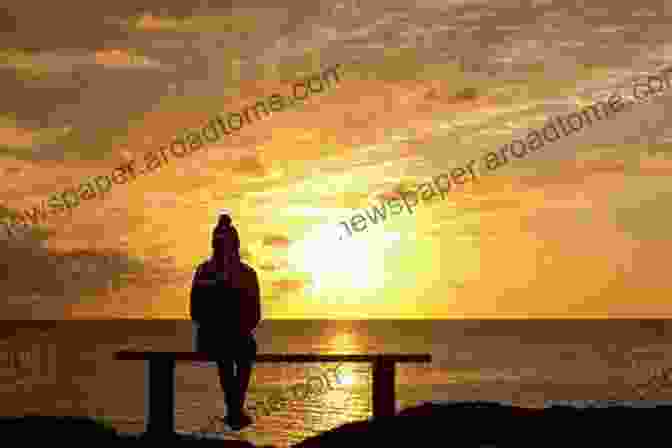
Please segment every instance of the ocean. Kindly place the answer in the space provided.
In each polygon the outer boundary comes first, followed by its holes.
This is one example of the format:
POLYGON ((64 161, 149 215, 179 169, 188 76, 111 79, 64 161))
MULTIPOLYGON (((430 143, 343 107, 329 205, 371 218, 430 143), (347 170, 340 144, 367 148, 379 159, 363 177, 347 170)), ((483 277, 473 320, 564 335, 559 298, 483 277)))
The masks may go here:
MULTIPOLYGON (((668 401, 671 394, 662 384, 638 394, 634 386, 645 383, 657 370, 670 365, 669 337, 672 323, 666 320, 376 320, 367 321, 323 320, 264 320, 256 333, 260 353, 431 353, 431 364, 403 364, 397 367, 396 396, 398 410, 427 401, 459 401, 486 400, 539 408, 557 402, 615 401, 642 404, 668 401)), ((144 362, 113 360, 113 354, 120 349, 187 351, 192 349, 192 322, 185 320, 91 320, 83 321, 6 321, 2 328, 4 354, 22 352, 24 356, 3 356, 1 415, 74 415, 101 418, 122 432, 144 431, 144 362)), ((255 367, 246 404, 256 424, 238 433, 227 433, 224 437, 245 439, 257 444, 287 446, 347 422, 371 417, 371 372, 366 364, 342 364, 335 378, 333 365, 292 365, 259 363, 255 367), (293 384, 306 384, 309 378, 321 376, 333 387, 300 401, 287 390, 293 384), (271 394, 290 399, 277 404, 269 415, 257 410, 271 394)), ((225 415, 225 407, 215 368, 206 365, 179 363, 176 370, 176 430, 191 432, 221 432, 225 429, 214 417, 225 415)))

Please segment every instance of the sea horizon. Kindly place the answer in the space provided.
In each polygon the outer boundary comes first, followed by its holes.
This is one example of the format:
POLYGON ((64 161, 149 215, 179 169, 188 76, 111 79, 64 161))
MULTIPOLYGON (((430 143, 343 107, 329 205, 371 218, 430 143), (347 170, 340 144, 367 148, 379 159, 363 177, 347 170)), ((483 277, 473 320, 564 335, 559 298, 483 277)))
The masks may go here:
MULTIPOLYGON (((431 353, 432 364, 398 365, 396 379, 397 409, 437 400, 508 402, 527 407, 544 407, 546 402, 605 400, 642 403, 665 402, 672 398, 671 389, 649 390, 642 398, 632 389, 672 363, 670 339, 672 320, 636 320, 587 321, 483 320, 459 321, 440 320, 352 321, 273 320, 262 322, 256 334, 260 353, 431 353)), ((47 346, 49 362, 43 376, 26 375, 20 384, 3 375, 2 391, 6 398, 0 406, 1 415, 21 415, 21 411, 50 415, 84 415, 108 418, 119 431, 139 432, 144 426, 144 362, 113 360, 116 350, 193 351, 192 322, 179 320, 108 320, 28 321, 26 327, 5 321, 2 338, 14 347, 47 346), (124 384, 124 390, 109 388, 108 384, 124 384)), ((235 436, 264 443, 295 442, 346 422, 369 418, 372 413, 369 365, 344 363, 348 380, 328 393, 305 400, 291 399, 270 415, 259 415, 257 424, 235 436)), ((178 431, 222 431, 211 419, 226 412, 215 368, 177 363, 176 422, 178 431)), ((256 363, 247 403, 250 407, 261 406, 272 392, 279 393, 334 365, 329 363, 281 365, 256 363)))

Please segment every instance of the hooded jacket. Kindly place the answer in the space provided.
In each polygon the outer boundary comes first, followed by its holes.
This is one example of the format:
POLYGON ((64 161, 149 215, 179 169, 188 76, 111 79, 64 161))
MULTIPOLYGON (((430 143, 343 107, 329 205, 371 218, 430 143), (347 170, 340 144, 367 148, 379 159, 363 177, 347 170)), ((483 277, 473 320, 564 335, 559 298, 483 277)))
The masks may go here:
POLYGON ((254 269, 242 262, 237 263, 238 267, 226 272, 218 272, 213 262, 209 260, 199 265, 193 279, 190 297, 190 313, 191 319, 199 323, 200 327, 215 329, 219 332, 233 336, 246 336, 251 334, 261 320, 260 293, 258 278, 254 269))

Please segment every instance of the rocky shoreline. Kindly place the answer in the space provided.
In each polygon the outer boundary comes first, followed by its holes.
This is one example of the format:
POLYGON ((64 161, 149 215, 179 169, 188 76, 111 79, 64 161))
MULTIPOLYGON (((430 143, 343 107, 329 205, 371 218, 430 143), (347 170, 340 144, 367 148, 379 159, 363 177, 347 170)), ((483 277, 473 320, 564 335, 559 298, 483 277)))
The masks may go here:
MULTIPOLYGON (((493 402, 456 402, 452 403, 427 403, 404 410, 392 417, 349 423, 296 444, 295 448, 340 447, 352 444, 359 446, 378 446, 382 443, 409 444, 427 440, 434 440, 445 446, 469 447, 488 446, 502 447, 541 446, 590 446, 621 442, 629 443, 662 442, 664 434, 655 417, 664 417, 672 412, 672 406, 660 405, 647 408, 637 408, 620 405, 616 406, 579 408, 572 406, 553 406, 541 409, 524 408, 493 402)), ((30 441, 47 440, 52 442, 56 440, 117 441, 155 443, 157 439, 143 435, 122 434, 89 418, 77 417, 26 416, 22 417, 0 418, 0 427, 4 436, 30 441)), ((198 442, 221 446, 254 448, 250 442, 179 433, 173 438, 160 440, 162 444, 181 442, 198 442)))

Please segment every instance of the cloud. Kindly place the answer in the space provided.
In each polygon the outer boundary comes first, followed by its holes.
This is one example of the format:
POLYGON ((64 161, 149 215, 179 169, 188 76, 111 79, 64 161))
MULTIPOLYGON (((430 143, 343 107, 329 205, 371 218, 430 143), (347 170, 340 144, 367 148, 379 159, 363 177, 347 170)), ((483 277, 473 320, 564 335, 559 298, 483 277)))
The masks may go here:
POLYGON ((344 207, 350 209, 355 209, 367 206, 368 202, 368 197, 365 193, 353 192, 345 192, 339 194, 336 200, 336 205, 340 207, 344 207))
POLYGON ((48 67, 44 62, 39 60, 40 53, 31 53, 16 49, 10 49, 0 49, 0 66, 11 67, 15 69, 21 76, 26 75, 30 78, 40 78, 48 72, 48 67))
POLYGON ((650 156, 641 157, 639 162, 639 174, 649 176, 662 176, 669 177, 672 173, 672 160, 664 158, 666 154, 658 155, 662 153, 657 153, 650 156))
POLYGON ((112 49, 108 50, 102 50, 96 51, 93 55, 96 64, 108 67, 117 67, 136 68, 159 67, 162 65, 157 61, 141 55, 135 51, 130 49, 112 49))
POLYGON ((262 163, 260 159, 256 154, 251 156, 244 156, 233 162, 233 168, 234 172, 257 175, 258 176, 263 176, 267 174, 267 170, 262 163))
POLYGON ((259 267, 261 270, 268 271, 275 271, 279 269, 280 268, 276 265, 269 262, 265 262, 267 263, 260 264, 259 267))
POLYGON ((272 282, 272 287, 277 290, 284 292, 294 291, 300 289, 301 289, 305 286, 305 282, 302 280, 282 279, 284 280, 277 280, 272 282))
POLYGON ((253 16, 235 15, 214 15, 214 14, 198 16, 178 17, 173 17, 165 15, 155 15, 150 12, 145 12, 141 14, 127 19, 106 19, 110 23, 114 23, 129 29, 149 31, 198 32, 250 32, 254 30, 256 24, 253 16))
POLYGON ((8 9, 4 8, 0 8, 0 32, 6 32, 11 33, 17 31, 17 21, 15 16, 8 9))
POLYGON ((289 247, 290 241, 286 236, 282 235, 268 235, 263 238, 263 245, 268 246, 275 248, 280 248, 285 249, 289 247))
POLYGON ((669 192, 661 191, 652 193, 645 197, 640 196, 637 200, 629 204, 611 204, 608 213, 612 220, 620 231, 640 240, 664 240, 669 239, 669 227, 667 223, 669 220, 669 215, 666 219, 667 208, 672 198, 672 187, 669 192))
POLYGON ((51 128, 31 129, 20 127, 13 117, 5 116, 0 116, 0 155, 11 155, 20 159, 35 155, 35 149, 40 145, 56 141, 61 137, 68 135, 72 132, 72 128, 67 126, 59 128, 51 128))
POLYGON ((379 201, 384 201, 397 199, 401 199, 401 195, 399 191, 397 190, 387 190, 389 191, 378 192, 380 193, 376 193, 372 196, 379 201))
MULTIPOLYGON (((148 268, 142 261, 117 250, 102 250, 74 249, 66 250, 49 248, 48 242, 51 233, 41 228, 31 228, 21 240, 0 240, 0 257, 7 262, 0 265, 0 288, 3 292, 3 301, 0 305, 4 319, 33 319, 44 314, 48 318, 61 318, 66 307, 77 304, 74 300, 85 298, 97 298, 111 287, 116 290, 124 287, 131 276, 139 277, 148 268)), ((0 219, 17 212, 0 206, 0 219)))
POLYGON ((499 210, 504 209, 518 209, 522 207, 521 200, 516 198, 485 198, 478 200, 474 201, 474 205, 466 209, 472 211, 486 212, 490 212, 499 210))
POLYGON ((38 132, 14 127, 0 127, 0 144, 17 148, 26 148, 28 149, 32 147, 37 136, 38 136, 38 132))

